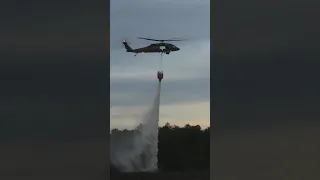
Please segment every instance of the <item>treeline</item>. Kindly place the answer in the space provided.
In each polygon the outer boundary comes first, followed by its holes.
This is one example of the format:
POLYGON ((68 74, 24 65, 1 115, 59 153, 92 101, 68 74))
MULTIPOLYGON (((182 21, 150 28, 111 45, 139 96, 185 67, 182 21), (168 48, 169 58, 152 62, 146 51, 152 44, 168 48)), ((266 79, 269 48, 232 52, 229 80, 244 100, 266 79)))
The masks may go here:
MULTIPOLYGON (((208 170, 210 166, 210 127, 203 130, 199 125, 193 126, 188 124, 182 127, 177 126, 166 123, 165 126, 159 128, 158 161, 158 166, 161 171, 197 171, 208 170)), ((115 133, 122 133, 128 135, 134 132, 127 130, 121 130, 123 131, 117 130, 112 130, 112 134, 115 133)))

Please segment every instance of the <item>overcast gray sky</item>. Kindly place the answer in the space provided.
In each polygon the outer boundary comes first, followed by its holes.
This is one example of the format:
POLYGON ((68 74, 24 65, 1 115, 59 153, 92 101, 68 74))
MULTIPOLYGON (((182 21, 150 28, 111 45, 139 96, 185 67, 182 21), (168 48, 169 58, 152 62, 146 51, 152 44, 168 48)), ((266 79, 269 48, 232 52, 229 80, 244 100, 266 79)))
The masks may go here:
POLYGON ((160 124, 167 122, 174 124, 183 125, 187 123, 208 126, 210 122, 210 22, 210 0, 193 1, 189 0, 172 1, 160 0, 153 1, 141 0, 134 1, 124 0, 111 0, 110 36, 111 58, 110 87, 111 85, 111 128, 130 128, 134 126, 139 122, 140 118, 148 109, 152 102, 156 92, 157 83, 156 74, 158 70, 162 66, 164 73, 164 80, 162 84, 162 88, 160 114, 160 124), (188 41, 179 42, 173 43, 180 48, 180 51, 171 53, 163 56, 163 64, 160 66, 160 54, 147 54, 134 56, 132 53, 127 53, 122 44, 123 39, 127 40, 132 48, 136 48, 150 44, 151 42, 137 39, 137 37, 143 37, 159 39, 182 38, 188 41))

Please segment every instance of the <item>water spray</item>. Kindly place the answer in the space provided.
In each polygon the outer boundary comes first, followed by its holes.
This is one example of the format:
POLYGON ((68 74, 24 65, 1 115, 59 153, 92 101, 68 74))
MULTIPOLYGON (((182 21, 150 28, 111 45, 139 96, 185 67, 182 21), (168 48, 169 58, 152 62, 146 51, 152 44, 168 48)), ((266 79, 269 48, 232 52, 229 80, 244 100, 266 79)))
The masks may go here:
POLYGON ((134 131, 134 133, 126 134, 127 133, 119 134, 112 134, 111 139, 111 155, 110 153, 111 164, 116 167, 119 171, 126 172, 147 172, 157 171, 158 167, 158 157, 157 159, 158 151, 159 117, 160 103, 161 86, 161 82, 163 78, 162 63, 162 52, 161 54, 160 69, 157 74, 158 81, 158 86, 156 96, 153 103, 151 107, 146 113, 143 118, 141 123, 134 131))

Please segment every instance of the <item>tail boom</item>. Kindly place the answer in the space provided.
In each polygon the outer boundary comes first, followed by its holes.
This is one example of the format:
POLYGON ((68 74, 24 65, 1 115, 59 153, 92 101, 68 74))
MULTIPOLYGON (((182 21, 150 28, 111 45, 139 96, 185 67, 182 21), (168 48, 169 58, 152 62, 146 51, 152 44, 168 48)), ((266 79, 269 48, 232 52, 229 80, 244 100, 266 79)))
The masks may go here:
POLYGON ((123 41, 123 45, 124 45, 128 53, 129 52, 135 52, 127 43, 126 41, 123 41))

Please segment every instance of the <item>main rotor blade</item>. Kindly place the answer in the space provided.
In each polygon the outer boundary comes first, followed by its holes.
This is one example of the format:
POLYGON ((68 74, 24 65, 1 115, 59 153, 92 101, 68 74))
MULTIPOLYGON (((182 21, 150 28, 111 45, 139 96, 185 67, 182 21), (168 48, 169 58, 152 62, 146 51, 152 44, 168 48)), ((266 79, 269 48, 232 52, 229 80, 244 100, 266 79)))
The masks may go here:
POLYGON ((148 38, 138 37, 138 39, 141 39, 153 41, 158 41, 162 42, 167 41, 184 41, 181 39, 172 39, 164 40, 152 39, 148 38))
POLYGON ((172 38, 170 39, 165 41, 186 41, 188 39, 176 38, 172 38))
POLYGON ((185 40, 177 39, 172 39, 168 40, 164 40, 167 41, 183 41, 185 40))
POLYGON ((162 40, 152 39, 148 38, 138 37, 138 39, 141 39, 153 41, 164 41, 162 40))

